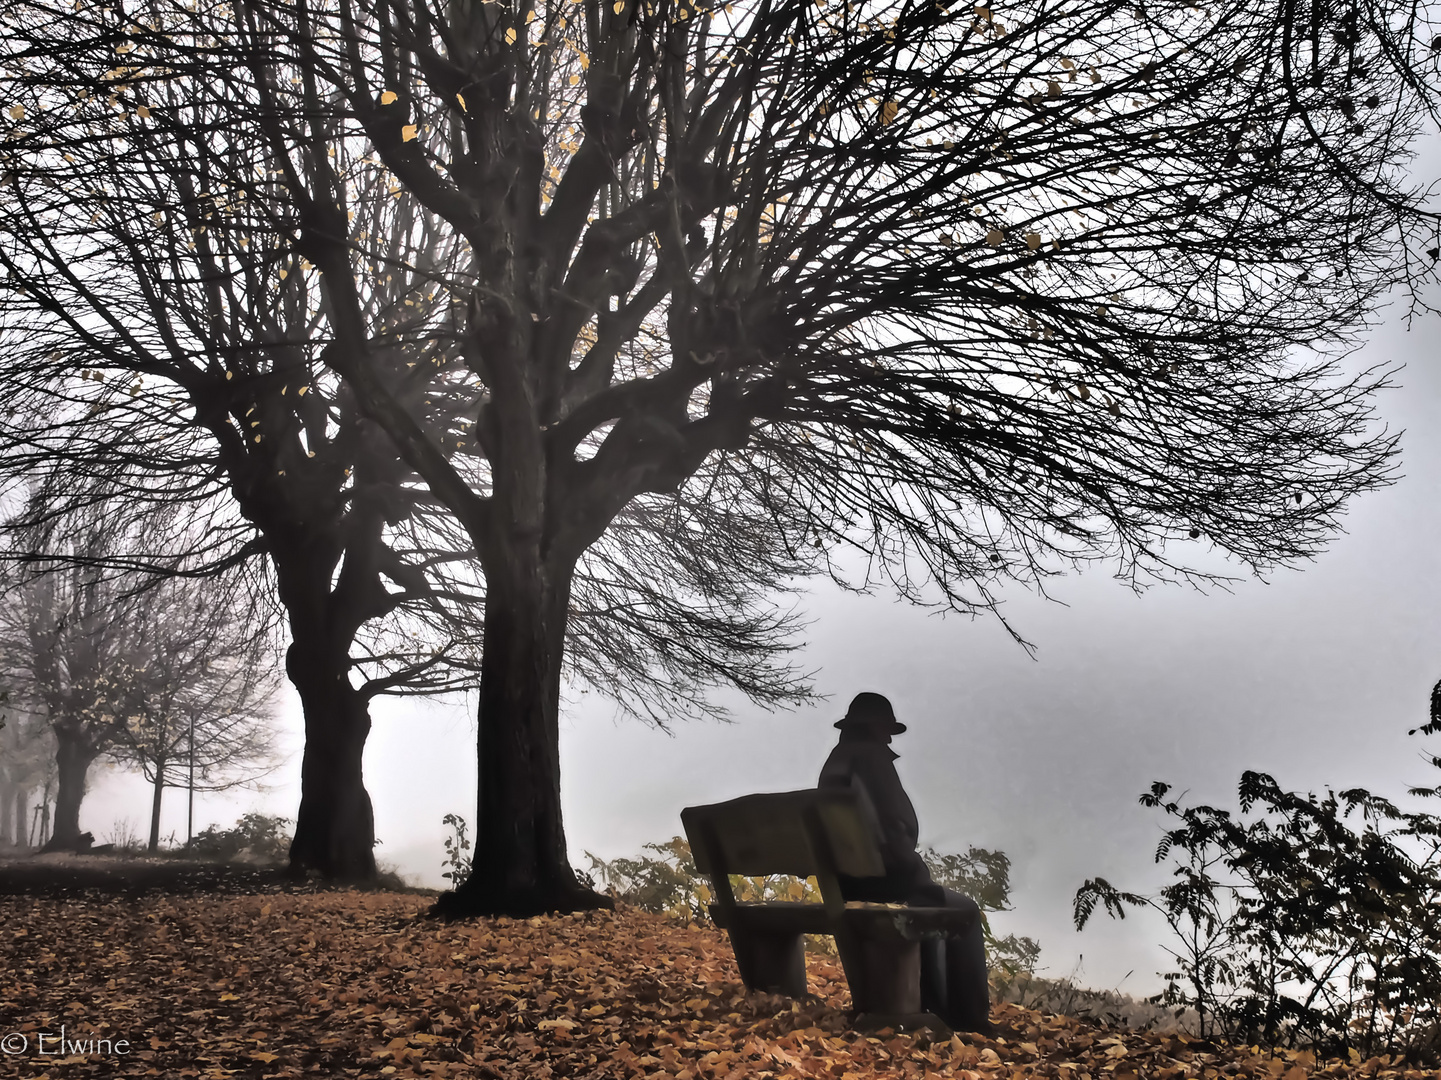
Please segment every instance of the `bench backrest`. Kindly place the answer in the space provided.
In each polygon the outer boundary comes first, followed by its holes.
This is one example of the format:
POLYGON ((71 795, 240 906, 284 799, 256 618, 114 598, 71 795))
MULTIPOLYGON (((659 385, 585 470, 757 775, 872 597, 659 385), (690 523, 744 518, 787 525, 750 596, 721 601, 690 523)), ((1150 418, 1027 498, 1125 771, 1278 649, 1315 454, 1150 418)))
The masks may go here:
POLYGON ((882 877, 885 872, 880 853, 881 833, 874 808, 864 790, 853 788, 816 788, 787 792, 754 794, 719 803, 682 809, 681 816, 698 870, 716 879, 730 873, 751 876, 782 874, 825 879, 837 874, 853 877, 882 877))

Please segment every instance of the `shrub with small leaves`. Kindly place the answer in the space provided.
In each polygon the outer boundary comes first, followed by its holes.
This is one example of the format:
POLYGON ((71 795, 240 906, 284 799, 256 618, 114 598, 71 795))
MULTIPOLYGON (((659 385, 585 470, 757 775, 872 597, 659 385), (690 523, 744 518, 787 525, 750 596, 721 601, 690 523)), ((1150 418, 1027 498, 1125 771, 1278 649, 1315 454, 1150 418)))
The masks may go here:
POLYGON ((998 939, 993 933, 987 913, 1013 910, 1009 904, 1009 858, 1005 853, 971 846, 965 854, 942 854, 929 847, 921 853, 932 879, 938 884, 972 898, 981 909, 988 965, 1001 995, 1017 980, 1034 974, 1040 953, 1040 945, 1032 938, 1010 934, 998 939))
POLYGON ((472 859, 468 853, 471 845, 467 835, 468 826, 465 819, 455 814, 446 814, 442 820, 442 824, 451 830, 451 835, 446 837, 444 844, 446 856, 442 866, 449 869, 444 869, 441 876, 451 882, 451 887, 456 888, 469 877, 472 869, 472 859))
MULTIPOLYGON (((1080 930, 1099 903, 1114 917, 1124 917, 1126 904, 1159 910, 1183 944, 1171 952, 1180 970, 1166 974, 1167 990, 1152 1000, 1165 1005, 1192 1006, 1199 1012, 1202 1036, 1220 1035, 1230 1042, 1310 1047, 1325 1055, 1364 1059, 1387 1053, 1430 1068, 1441 1061, 1441 819, 1425 814, 1403 814, 1387 800, 1358 788, 1318 797, 1283 791, 1269 775, 1247 771, 1239 782, 1242 813, 1261 807, 1257 821, 1234 820, 1230 812, 1206 806, 1185 808, 1167 799, 1168 785, 1156 782, 1140 801, 1182 821, 1165 834, 1155 855, 1158 863, 1177 850, 1172 882, 1157 898, 1122 892, 1100 877, 1085 882, 1075 896, 1075 923, 1080 930), (1351 829, 1343 820, 1359 809, 1362 829, 1351 829)), ((1413 789, 1412 794, 1436 794, 1432 789, 1413 789)))
MULTIPOLYGON (((468 853, 471 848, 466 820, 455 814, 446 814, 441 823, 452 831, 444 841, 445 859, 442 864, 442 877, 451 882, 451 889, 457 888, 471 875, 473 868, 473 859, 468 853)), ((594 890, 598 884, 591 874, 572 867, 577 883, 594 890)))
POLYGON ((188 848, 188 854, 220 860, 234 859, 242 855, 269 862, 283 862, 288 856, 291 836, 286 828, 291 819, 252 812, 242 815, 232 828, 221 830, 212 825, 194 836, 188 848))

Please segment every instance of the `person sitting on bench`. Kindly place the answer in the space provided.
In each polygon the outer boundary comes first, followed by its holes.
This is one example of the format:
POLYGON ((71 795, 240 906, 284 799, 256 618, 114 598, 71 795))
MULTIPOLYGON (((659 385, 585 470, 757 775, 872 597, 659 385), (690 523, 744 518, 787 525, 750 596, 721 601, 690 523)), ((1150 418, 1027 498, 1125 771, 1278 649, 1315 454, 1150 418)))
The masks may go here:
POLYGON ((886 874, 878 878, 838 878, 845 900, 970 909, 976 916, 970 930, 942 941, 924 943, 922 950, 923 1005, 955 1029, 990 1034, 995 1030, 989 1019, 989 989, 981 915, 975 900, 935 883, 918 851, 918 819, 893 763, 899 756, 888 747, 894 736, 908 730, 895 717, 891 703, 882 695, 863 691, 854 698, 845 717, 833 725, 841 731, 840 740, 823 765, 817 787, 861 787, 866 791, 877 813, 882 832, 881 852, 886 874))

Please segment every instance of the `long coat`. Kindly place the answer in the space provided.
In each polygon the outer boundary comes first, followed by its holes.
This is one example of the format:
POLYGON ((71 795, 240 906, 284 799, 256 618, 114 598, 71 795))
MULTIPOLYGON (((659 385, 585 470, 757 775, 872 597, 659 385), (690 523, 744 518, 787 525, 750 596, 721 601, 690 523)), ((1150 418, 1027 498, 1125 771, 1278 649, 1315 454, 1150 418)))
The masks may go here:
POLYGON ((932 882, 927 867, 918 852, 918 819, 894 765, 898 756, 884 743, 869 739, 848 738, 845 734, 824 763, 817 787, 860 787, 865 790, 877 812, 882 834, 881 854, 886 873, 884 878, 840 878, 841 893, 848 900, 937 904, 943 902, 943 890, 932 882))

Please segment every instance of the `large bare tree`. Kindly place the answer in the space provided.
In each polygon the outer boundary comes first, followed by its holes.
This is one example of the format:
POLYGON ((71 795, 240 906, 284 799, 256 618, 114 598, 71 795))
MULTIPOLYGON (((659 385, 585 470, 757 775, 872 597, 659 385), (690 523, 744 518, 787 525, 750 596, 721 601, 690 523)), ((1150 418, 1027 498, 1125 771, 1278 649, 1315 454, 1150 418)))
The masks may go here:
MULTIPOLYGON (((110 507, 187 506, 192 526, 183 542, 124 552, 123 561, 198 575, 264 553, 274 570, 258 586, 277 589, 292 632, 286 667, 305 708, 307 738, 292 867, 344 878, 373 875, 373 822, 361 774, 369 701, 377 693, 437 693, 466 686, 479 668, 480 627, 464 610, 483 596, 483 580, 468 570, 470 540, 412 475, 384 431, 359 412, 350 393, 324 365, 323 293, 313 267, 289 249, 297 217, 266 134, 230 108, 208 52, 172 51, 175 67, 114 63, 114 13, 67 11, 6 55, 6 86, 31 96, 30 120, 8 132, 8 191, 17 210, 0 229, 0 262, 12 291, 4 308, 5 465, 21 484, 39 486, 38 513, 105 500, 110 507), (143 86, 150 104, 119 110, 111 106, 143 86)), ((697 498, 688 505, 637 507, 578 574, 570 654, 573 676, 660 723, 681 711, 715 711, 704 692, 718 681, 735 684, 761 703, 804 697, 806 685, 778 659, 795 620, 763 599, 815 560, 786 549, 768 515, 745 515, 727 501, 697 498), (698 531, 721 539, 697 555, 687 537, 698 531)), ((367 297, 375 341, 405 399, 431 424, 442 428, 473 403, 434 383, 460 367, 451 301, 434 283, 452 276, 459 244, 369 161, 349 163, 359 213, 350 220, 377 272, 367 297)), ((195 36, 226 29, 228 17, 186 14, 195 36)), ((442 447, 463 469, 474 443, 456 439, 442 447)))
MULTIPOLYGON (((387 529, 388 521, 408 525, 406 470, 333 381, 307 379, 309 309, 304 282, 273 288, 236 273, 227 260, 238 251, 265 265, 265 230, 205 238, 191 250, 186 221, 205 219, 186 192, 204 191, 211 181, 201 141, 113 171, 107 199, 85 188, 90 209, 81 216, 70 202, 18 199, 28 212, 24 231, 11 231, 5 257, 13 279, 33 279, 35 306, 11 305, 6 322, 14 344, 5 376, 13 411, 6 425, 6 466, 15 480, 40 492, 21 524, 42 520, 58 506, 106 505, 115 516, 158 506, 186 506, 192 521, 180 543, 148 533, 132 550, 111 553, 123 563, 198 575, 264 554, 272 569, 252 573, 257 588, 279 597, 292 633, 286 666, 303 705, 307 736, 291 868, 350 880, 374 876, 374 825, 361 767, 372 696, 396 691, 439 692, 467 685, 479 650, 452 613, 468 596, 464 581, 446 574, 447 554, 434 529, 387 529), (166 204, 175 203, 164 228, 134 207, 166 204)), ((105 170, 107 164, 69 154, 86 169, 105 170)))

